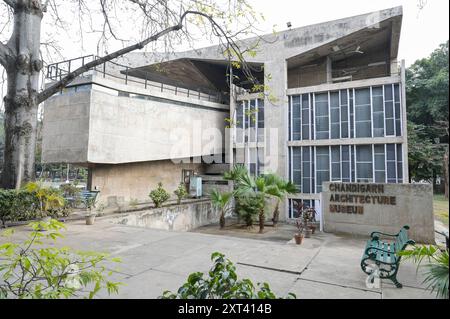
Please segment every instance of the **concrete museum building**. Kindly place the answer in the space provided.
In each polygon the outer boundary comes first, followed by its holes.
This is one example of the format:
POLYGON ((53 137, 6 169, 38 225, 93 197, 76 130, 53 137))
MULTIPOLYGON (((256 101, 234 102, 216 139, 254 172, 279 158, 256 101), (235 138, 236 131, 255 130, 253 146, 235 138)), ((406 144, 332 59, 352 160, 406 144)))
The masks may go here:
MULTIPOLYGON (((236 163, 244 163, 252 173, 274 172, 294 182, 300 191, 286 201, 281 219, 295 218, 292 202, 296 200, 318 208, 323 182, 408 183, 407 139, 405 103, 405 66, 397 59, 402 19, 402 7, 397 7, 376 12, 288 30, 242 41, 241 46, 250 47, 257 43, 255 57, 246 57, 255 77, 267 88, 265 93, 249 93, 252 86, 238 69, 233 69, 236 79, 230 89, 227 73, 229 64, 219 46, 171 54, 162 62, 143 53, 131 53, 117 61, 100 66, 79 77, 60 93, 45 102, 43 132, 43 163, 72 163, 89 167, 88 188, 100 190, 100 200, 106 203, 116 200, 127 201, 133 199, 148 200, 148 192, 160 182, 171 191, 189 175, 196 174, 203 177, 204 194, 212 187, 225 187, 220 174, 236 163), (231 129, 226 128, 229 124, 228 118, 232 119, 231 129)), ((90 57, 85 57, 50 65, 47 76, 50 82, 62 75, 77 63, 85 63, 90 57)))

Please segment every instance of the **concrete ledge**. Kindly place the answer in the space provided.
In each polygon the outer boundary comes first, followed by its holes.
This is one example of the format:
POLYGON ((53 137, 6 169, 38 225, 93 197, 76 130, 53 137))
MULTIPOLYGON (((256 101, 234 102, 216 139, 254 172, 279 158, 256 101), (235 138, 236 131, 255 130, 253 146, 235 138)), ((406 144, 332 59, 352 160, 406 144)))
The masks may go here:
POLYGON ((160 208, 148 207, 122 213, 108 215, 103 218, 113 223, 134 226, 167 230, 186 231, 202 226, 213 223, 218 221, 220 212, 214 208, 209 199, 201 199, 174 205, 165 206, 160 208))

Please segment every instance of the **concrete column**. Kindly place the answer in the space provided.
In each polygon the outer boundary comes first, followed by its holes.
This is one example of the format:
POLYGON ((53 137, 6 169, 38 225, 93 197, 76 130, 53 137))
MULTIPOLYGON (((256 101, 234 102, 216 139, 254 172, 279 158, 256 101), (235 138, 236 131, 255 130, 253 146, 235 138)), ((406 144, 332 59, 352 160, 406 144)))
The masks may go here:
POLYGON ((328 55, 326 58, 326 67, 327 79, 327 83, 332 83, 332 61, 330 57, 328 55))
MULTIPOLYGON (((287 63, 285 59, 280 59, 269 61, 265 63, 264 69, 268 91, 265 92, 265 118, 269 120, 266 121, 267 138, 265 140, 266 160, 267 166, 265 167, 266 171, 275 173, 284 178, 288 178, 287 151, 288 127, 287 114, 288 98, 286 93, 287 85, 287 63)), ((280 220, 285 220, 287 215, 286 202, 280 205, 280 220)))
POLYGON ((407 121, 406 98, 406 77, 405 64, 405 60, 402 60, 401 63, 401 100, 402 122, 403 122, 402 127, 402 133, 404 141, 402 149, 403 157, 403 179, 404 183, 409 183, 409 173, 408 166, 409 168, 408 155, 408 144, 407 125, 407 121))

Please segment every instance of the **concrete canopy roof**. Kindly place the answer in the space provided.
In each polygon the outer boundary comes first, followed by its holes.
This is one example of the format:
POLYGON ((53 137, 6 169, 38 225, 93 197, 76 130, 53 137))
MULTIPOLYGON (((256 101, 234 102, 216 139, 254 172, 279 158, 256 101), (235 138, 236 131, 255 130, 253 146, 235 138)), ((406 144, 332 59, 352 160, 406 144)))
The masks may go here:
POLYGON ((338 61, 355 55, 364 54, 365 52, 376 51, 384 48, 389 50, 390 58, 392 60, 397 58, 398 52, 402 16, 400 15, 369 26, 358 31, 302 53, 294 56, 287 59, 288 63, 288 67, 294 67, 305 64, 323 57, 329 56, 332 61, 338 61))
MULTIPOLYGON (((290 68, 329 54, 336 61, 347 57, 360 46, 362 52, 375 49, 380 47, 389 48, 391 60, 397 58, 403 12, 403 7, 399 6, 359 15, 282 31, 257 37, 244 39, 237 43, 243 48, 254 47, 258 43, 256 56, 250 56, 246 57, 247 62, 254 63, 261 65, 273 61, 287 61, 290 68), (339 48, 338 53, 332 49, 336 44, 339 48)), ((188 71, 188 61, 203 61, 216 67, 220 64, 228 63, 223 56, 223 51, 220 46, 215 45, 199 49, 182 52, 173 52, 165 54, 157 53, 132 52, 123 58, 123 62, 137 69, 143 69, 153 65, 168 65, 178 60, 173 66, 183 67, 188 71)), ((169 76, 166 80, 175 80, 182 84, 186 85, 186 81, 191 81, 193 85, 201 85, 205 87, 216 87, 209 78, 210 73, 205 73, 194 69, 194 73, 199 73, 192 82, 193 76, 187 72, 182 76, 178 76, 174 79, 169 76), (207 78, 205 82, 205 74, 207 78)), ((216 74, 222 76, 227 73, 222 69, 221 73, 216 74)), ((130 69, 130 74, 134 69, 130 69)))
MULTIPOLYGON (((192 58, 182 58, 145 66, 128 70, 128 75, 146 79, 151 81, 160 82, 179 87, 206 92, 218 92, 216 91, 228 92, 229 88, 228 81, 228 61, 224 60, 194 59, 192 58)), ((262 64, 260 63, 249 63, 253 75, 262 83, 264 78, 262 64)), ((245 77, 241 70, 233 69, 233 74, 235 77, 234 83, 246 88, 252 84, 245 81, 245 77)))

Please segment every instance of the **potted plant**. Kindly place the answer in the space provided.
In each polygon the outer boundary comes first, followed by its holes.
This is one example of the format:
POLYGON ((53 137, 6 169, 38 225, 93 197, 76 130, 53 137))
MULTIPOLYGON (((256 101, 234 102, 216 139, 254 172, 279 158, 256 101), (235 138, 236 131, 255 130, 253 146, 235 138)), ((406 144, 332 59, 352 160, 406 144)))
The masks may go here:
POLYGON ((88 208, 88 212, 85 217, 86 217, 86 225, 93 225, 95 221, 95 218, 97 214, 97 212, 93 212, 91 208, 95 207, 96 198, 94 197, 90 197, 86 199, 86 207, 88 208))
POLYGON ((308 207, 302 210, 302 215, 303 223, 305 227, 305 237, 308 238, 314 233, 316 229, 316 225, 313 222, 315 218, 315 210, 312 208, 308 208, 308 207))
POLYGON ((170 197, 169 193, 164 189, 162 184, 160 181, 158 184, 158 187, 150 192, 149 196, 152 200, 154 203, 156 208, 162 207, 161 206, 162 204, 167 201, 170 197))
POLYGON ((185 184, 181 182, 178 187, 174 192, 177 198, 177 203, 178 205, 181 204, 182 199, 186 197, 187 197, 188 193, 186 189, 186 185, 185 184))
POLYGON ((304 230, 304 226, 302 221, 298 220, 297 219, 296 223, 298 231, 298 232, 294 234, 295 243, 299 245, 302 244, 303 238, 305 237, 304 230))

